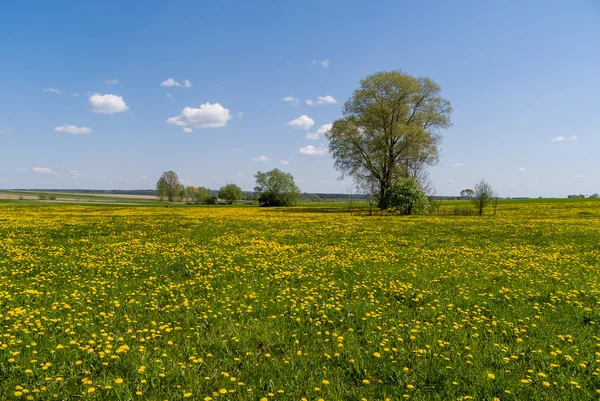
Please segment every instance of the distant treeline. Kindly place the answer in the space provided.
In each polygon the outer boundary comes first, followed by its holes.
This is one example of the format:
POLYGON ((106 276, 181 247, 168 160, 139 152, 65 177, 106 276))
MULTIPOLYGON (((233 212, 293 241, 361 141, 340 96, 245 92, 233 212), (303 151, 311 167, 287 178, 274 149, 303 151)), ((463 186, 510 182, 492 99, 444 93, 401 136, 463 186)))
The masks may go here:
MULTIPOLYGON (((143 195, 156 196, 156 190, 150 189, 124 190, 106 190, 84 189, 14 189, 14 191, 49 192, 75 193, 86 194, 102 194, 125 195, 143 195)), ((323 193, 305 193, 301 193, 301 200, 346 200, 350 199, 357 200, 366 200, 368 195, 362 194, 323 193)), ((469 198, 458 196, 432 196, 432 200, 466 200, 469 198)), ((245 199, 251 199, 254 194, 254 191, 243 191, 245 199)), ((514 197, 512 198, 500 198, 503 199, 513 199, 517 200, 530 199, 529 197, 514 197)), ((217 196, 219 190, 210 190, 212 196, 217 196)), ((569 198, 576 197, 587 197, 584 195, 578 196, 569 194, 569 198)))

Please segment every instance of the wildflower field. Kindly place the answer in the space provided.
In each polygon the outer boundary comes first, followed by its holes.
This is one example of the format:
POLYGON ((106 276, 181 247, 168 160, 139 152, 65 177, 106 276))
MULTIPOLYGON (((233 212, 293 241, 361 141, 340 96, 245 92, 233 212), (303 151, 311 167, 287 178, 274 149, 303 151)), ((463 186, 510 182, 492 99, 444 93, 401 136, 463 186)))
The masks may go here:
POLYGON ((577 400, 600 399, 600 202, 546 202, 500 203, 496 215, 403 217, 352 215, 343 208, 182 207, 48 204, 0 201, 0 399, 119 400, 401 400, 577 400))

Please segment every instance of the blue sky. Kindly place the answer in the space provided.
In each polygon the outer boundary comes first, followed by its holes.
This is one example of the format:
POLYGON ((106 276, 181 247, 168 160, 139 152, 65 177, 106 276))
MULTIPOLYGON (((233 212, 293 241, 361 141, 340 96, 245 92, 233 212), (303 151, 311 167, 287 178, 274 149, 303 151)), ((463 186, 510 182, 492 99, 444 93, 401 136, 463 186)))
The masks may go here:
POLYGON ((0 14, 0 188, 80 188, 113 189, 153 188, 162 171, 174 169, 185 183, 215 189, 231 181, 248 191, 254 187, 253 173, 278 167, 293 174, 303 192, 345 192, 349 183, 339 181, 322 136, 313 140, 318 129, 340 117, 342 106, 364 76, 377 71, 400 69, 412 75, 430 77, 442 86, 442 94, 453 103, 453 127, 444 133, 440 163, 429 171, 439 195, 454 195, 484 176, 504 196, 565 196, 571 193, 600 193, 600 171, 596 154, 600 146, 600 45, 600 3, 592 1, 464 2, 337 1, 212 3, 195 1, 3 2, 0 14))

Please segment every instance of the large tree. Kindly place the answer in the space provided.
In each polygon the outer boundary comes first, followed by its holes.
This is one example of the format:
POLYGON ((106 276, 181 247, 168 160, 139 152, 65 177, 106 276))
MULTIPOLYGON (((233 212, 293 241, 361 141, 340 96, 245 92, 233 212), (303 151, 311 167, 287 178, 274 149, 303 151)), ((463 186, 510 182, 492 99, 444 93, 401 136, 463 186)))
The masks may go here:
POLYGON ((293 176, 289 173, 286 173, 276 168, 267 172, 257 172, 255 176, 256 180, 256 186, 254 190, 258 196, 258 200, 261 206, 291 206, 296 204, 300 196, 300 190, 295 184, 293 176))
POLYGON ((170 203, 180 196, 180 186, 179 179, 176 173, 172 171, 168 171, 163 173, 157 183, 157 195, 162 198, 166 197, 170 203))
POLYGON ((438 160, 438 146, 441 140, 440 130, 451 126, 450 117, 452 109, 449 101, 440 96, 440 87, 430 79, 413 77, 400 71, 385 71, 373 74, 360 81, 360 86, 344 105, 342 118, 334 122, 332 128, 325 134, 329 141, 329 150, 334 160, 334 166, 341 172, 342 177, 349 176, 360 182, 372 179, 377 182, 379 195, 378 204, 380 208, 388 208, 386 193, 396 178, 417 177, 426 167, 435 164, 438 160))

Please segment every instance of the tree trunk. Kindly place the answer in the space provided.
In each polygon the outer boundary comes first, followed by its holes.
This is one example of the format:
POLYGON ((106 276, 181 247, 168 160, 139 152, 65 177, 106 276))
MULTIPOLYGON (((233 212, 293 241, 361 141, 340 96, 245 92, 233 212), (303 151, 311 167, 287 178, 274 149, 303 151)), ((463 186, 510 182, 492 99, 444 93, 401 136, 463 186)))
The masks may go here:
POLYGON ((386 185, 380 182, 380 191, 378 203, 378 207, 383 210, 388 208, 387 207, 386 190, 386 185))

